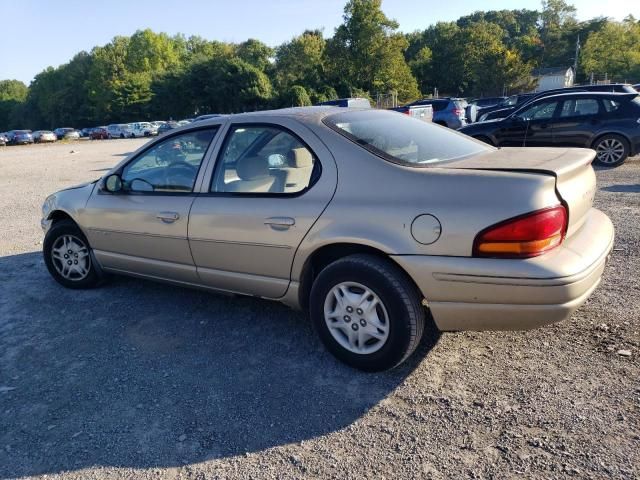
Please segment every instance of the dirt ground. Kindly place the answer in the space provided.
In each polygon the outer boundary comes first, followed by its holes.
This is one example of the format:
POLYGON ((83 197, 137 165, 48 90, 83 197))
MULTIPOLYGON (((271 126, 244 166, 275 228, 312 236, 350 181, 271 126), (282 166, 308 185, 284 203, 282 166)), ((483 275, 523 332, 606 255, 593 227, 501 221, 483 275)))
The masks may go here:
POLYGON ((45 197, 58 189, 98 177, 145 140, 116 140, 0 148, 0 478, 130 479, 225 478, 435 478, 640 478, 640 161, 636 157, 617 169, 598 171, 596 206, 613 218, 618 239, 602 283, 590 300, 565 323, 527 332, 446 333, 424 346, 407 364, 384 374, 363 374, 339 364, 323 348, 303 315, 278 304, 247 298, 221 296, 126 278, 114 278, 99 290, 67 291, 50 278, 41 259, 40 207, 45 197))

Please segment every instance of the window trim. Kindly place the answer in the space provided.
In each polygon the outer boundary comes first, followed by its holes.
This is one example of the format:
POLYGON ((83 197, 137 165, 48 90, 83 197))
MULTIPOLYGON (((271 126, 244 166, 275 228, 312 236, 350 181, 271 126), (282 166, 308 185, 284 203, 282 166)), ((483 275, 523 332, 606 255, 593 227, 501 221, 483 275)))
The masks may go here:
POLYGON ((98 194, 113 195, 132 195, 136 196, 140 195, 149 196, 194 196, 198 195, 195 184, 210 152, 215 144, 215 140, 222 127, 221 123, 213 125, 202 125, 195 128, 188 129, 181 131, 168 133, 148 144, 145 148, 122 165, 115 171, 111 174, 116 174, 122 177, 123 172, 126 167, 144 155, 150 150, 158 145, 167 141, 174 137, 204 130, 213 130, 214 133, 205 151, 195 176, 194 183, 191 192, 149 191, 131 191, 123 190, 116 192, 109 192, 105 190, 103 184, 106 177, 103 177, 98 194))
POLYGON ((311 147, 297 134, 287 127, 278 123, 262 122, 241 122, 237 123, 230 123, 226 131, 225 136, 218 151, 213 170, 207 187, 207 191, 199 194, 200 196, 219 197, 271 198, 295 198, 303 195, 313 188, 318 182, 322 175, 322 164, 319 157, 311 147), (223 157, 227 146, 234 132, 239 128, 253 128, 257 128, 262 127, 279 129, 289 134, 299 141, 313 156, 314 162, 309 185, 303 189, 297 192, 222 192, 212 191, 218 172, 223 164, 223 157))

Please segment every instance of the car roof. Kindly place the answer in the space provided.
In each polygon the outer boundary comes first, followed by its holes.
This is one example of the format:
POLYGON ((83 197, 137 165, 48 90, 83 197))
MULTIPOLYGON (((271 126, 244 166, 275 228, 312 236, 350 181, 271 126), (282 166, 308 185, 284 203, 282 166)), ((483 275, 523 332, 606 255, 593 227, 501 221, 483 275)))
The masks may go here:
POLYGON ((207 119, 197 122, 198 127, 209 125, 216 125, 223 121, 229 120, 234 122, 265 117, 282 117, 293 118, 303 122, 319 122, 325 117, 332 114, 349 111, 371 111, 372 109, 348 107, 324 106, 312 106, 310 107, 296 107, 273 110, 267 110, 226 115, 207 119))
POLYGON ((633 98, 640 95, 640 93, 611 92, 587 91, 573 91, 570 92, 545 96, 535 99, 534 101, 553 99, 564 98, 594 97, 599 98, 611 97, 614 98, 633 98))

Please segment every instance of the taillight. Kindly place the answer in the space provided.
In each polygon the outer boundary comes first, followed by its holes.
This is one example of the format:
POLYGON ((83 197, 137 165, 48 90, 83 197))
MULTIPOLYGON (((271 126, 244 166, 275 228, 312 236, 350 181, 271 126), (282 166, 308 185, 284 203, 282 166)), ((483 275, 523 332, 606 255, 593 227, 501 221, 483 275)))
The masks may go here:
POLYGON ((464 114, 464 110, 463 109, 455 108, 454 107, 453 112, 455 115, 460 116, 464 114))
POLYGON ((556 247, 562 243, 567 229, 568 215, 564 206, 559 205, 554 207, 533 212, 504 221, 487 228, 478 234, 474 240, 473 255, 478 257, 526 258, 540 255, 556 247))

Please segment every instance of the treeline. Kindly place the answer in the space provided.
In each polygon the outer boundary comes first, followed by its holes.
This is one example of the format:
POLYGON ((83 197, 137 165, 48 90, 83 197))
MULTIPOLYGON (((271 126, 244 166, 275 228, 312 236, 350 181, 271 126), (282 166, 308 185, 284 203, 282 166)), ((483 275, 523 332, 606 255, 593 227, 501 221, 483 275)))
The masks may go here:
POLYGON ((183 118, 206 113, 228 113, 288 106, 300 106, 345 96, 362 96, 373 98, 379 93, 396 92, 401 103, 432 93, 436 87, 441 94, 473 96, 502 94, 531 89, 534 85, 530 73, 537 67, 573 65, 578 38, 582 45, 579 60, 578 79, 583 81, 593 73, 619 79, 640 80, 640 22, 630 15, 622 23, 600 18, 579 22, 576 18, 576 9, 562 0, 543 0, 541 10, 508 10, 481 12, 462 17, 455 22, 439 22, 422 31, 406 34, 399 32, 399 24, 382 13, 381 0, 349 0, 344 9, 344 22, 325 40, 321 31, 307 31, 274 49, 253 38, 239 44, 210 41, 200 37, 171 36, 149 30, 138 31, 130 37, 118 36, 106 45, 78 53, 69 63, 40 72, 28 87, 17 80, 0 81, 0 132, 12 128, 53 128, 59 126, 86 126, 147 119, 183 118))

